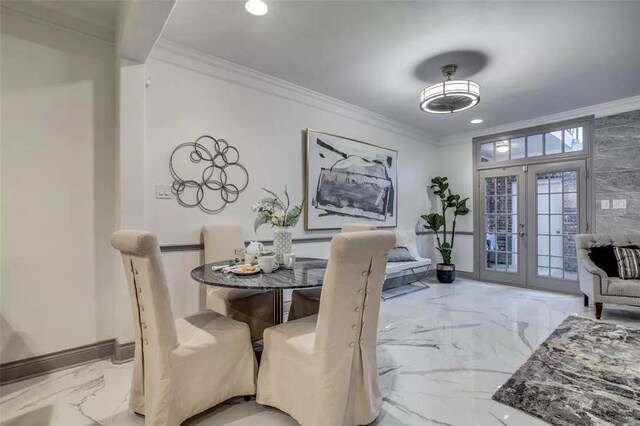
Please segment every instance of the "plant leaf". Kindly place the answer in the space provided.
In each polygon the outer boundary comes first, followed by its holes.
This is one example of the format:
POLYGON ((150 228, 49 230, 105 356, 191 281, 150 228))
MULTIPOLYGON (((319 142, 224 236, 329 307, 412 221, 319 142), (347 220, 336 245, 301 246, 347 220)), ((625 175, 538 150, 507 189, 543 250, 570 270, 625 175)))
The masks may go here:
POLYGON ((287 226, 291 226, 292 227, 296 225, 302 212, 302 206, 294 206, 288 213, 286 217, 284 222, 286 227, 287 226))
POLYGON ((290 204, 290 200, 287 189, 287 184, 285 184, 284 194, 286 198, 287 203, 286 208, 287 209, 289 208, 290 204))
POLYGON ((268 214, 260 213, 262 214, 258 214, 254 222, 254 232, 257 232, 257 229, 261 226, 269 222, 270 220, 269 216, 268 214))
POLYGON ((437 213, 431 213, 427 215, 425 216, 427 217, 423 217, 427 223, 426 227, 427 229, 431 229, 432 231, 437 232, 444 226, 444 220, 443 216, 437 213))
POLYGON ((265 198, 261 200, 261 201, 263 205, 275 206, 283 210, 285 209, 284 205, 278 200, 274 198, 265 198))
POLYGON ((284 202, 283 201, 276 193, 265 188, 263 188, 261 189, 270 194, 284 206, 284 202))

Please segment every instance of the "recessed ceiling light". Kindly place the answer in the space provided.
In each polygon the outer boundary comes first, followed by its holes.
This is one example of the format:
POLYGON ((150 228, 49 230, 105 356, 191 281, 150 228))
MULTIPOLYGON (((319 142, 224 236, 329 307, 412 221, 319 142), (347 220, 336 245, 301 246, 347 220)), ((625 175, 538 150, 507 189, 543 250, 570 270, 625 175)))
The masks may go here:
POLYGON ((261 16, 265 15, 268 11, 268 6, 261 0, 248 0, 245 4, 245 9, 250 13, 257 16, 261 16))
POLYGON ((481 119, 473 119, 469 122, 472 124, 479 124, 483 122, 483 120, 481 119))

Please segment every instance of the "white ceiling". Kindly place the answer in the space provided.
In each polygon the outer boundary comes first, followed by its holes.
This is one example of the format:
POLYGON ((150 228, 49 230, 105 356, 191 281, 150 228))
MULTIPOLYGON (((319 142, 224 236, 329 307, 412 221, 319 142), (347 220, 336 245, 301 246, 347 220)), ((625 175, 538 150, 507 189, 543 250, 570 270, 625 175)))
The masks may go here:
POLYGON ((163 34, 167 39, 368 109, 421 129, 434 136, 441 137, 543 116, 640 94, 640 2, 563 2, 343 1, 267 1, 270 13, 259 18, 245 12, 243 0, 202 1, 180 0, 176 6, 163 34), (439 67, 451 61, 453 57, 460 65, 457 77, 476 79, 482 86, 480 105, 470 110, 450 115, 429 115, 418 110, 419 94, 423 88, 441 80, 439 67), (468 122, 475 117, 484 118, 484 124, 474 127, 468 122))

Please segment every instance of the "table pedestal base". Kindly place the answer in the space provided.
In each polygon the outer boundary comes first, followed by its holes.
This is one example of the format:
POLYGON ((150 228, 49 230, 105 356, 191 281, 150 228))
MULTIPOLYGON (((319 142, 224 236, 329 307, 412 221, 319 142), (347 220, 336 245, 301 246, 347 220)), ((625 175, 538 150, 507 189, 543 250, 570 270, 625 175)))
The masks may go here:
POLYGON ((273 324, 276 325, 284 323, 284 315, 283 310, 284 312, 283 289, 273 289, 273 324))

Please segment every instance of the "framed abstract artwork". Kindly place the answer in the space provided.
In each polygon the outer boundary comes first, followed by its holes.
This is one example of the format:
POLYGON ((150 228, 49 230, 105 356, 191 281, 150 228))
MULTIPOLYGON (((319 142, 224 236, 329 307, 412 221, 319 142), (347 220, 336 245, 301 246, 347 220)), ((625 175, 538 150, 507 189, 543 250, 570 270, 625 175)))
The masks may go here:
POLYGON ((339 229, 344 223, 367 223, 382 227, 397 227, 397 161, 398 155, 397 151, 344 137, 307 129, 305 230, 322 230, 339 229))

